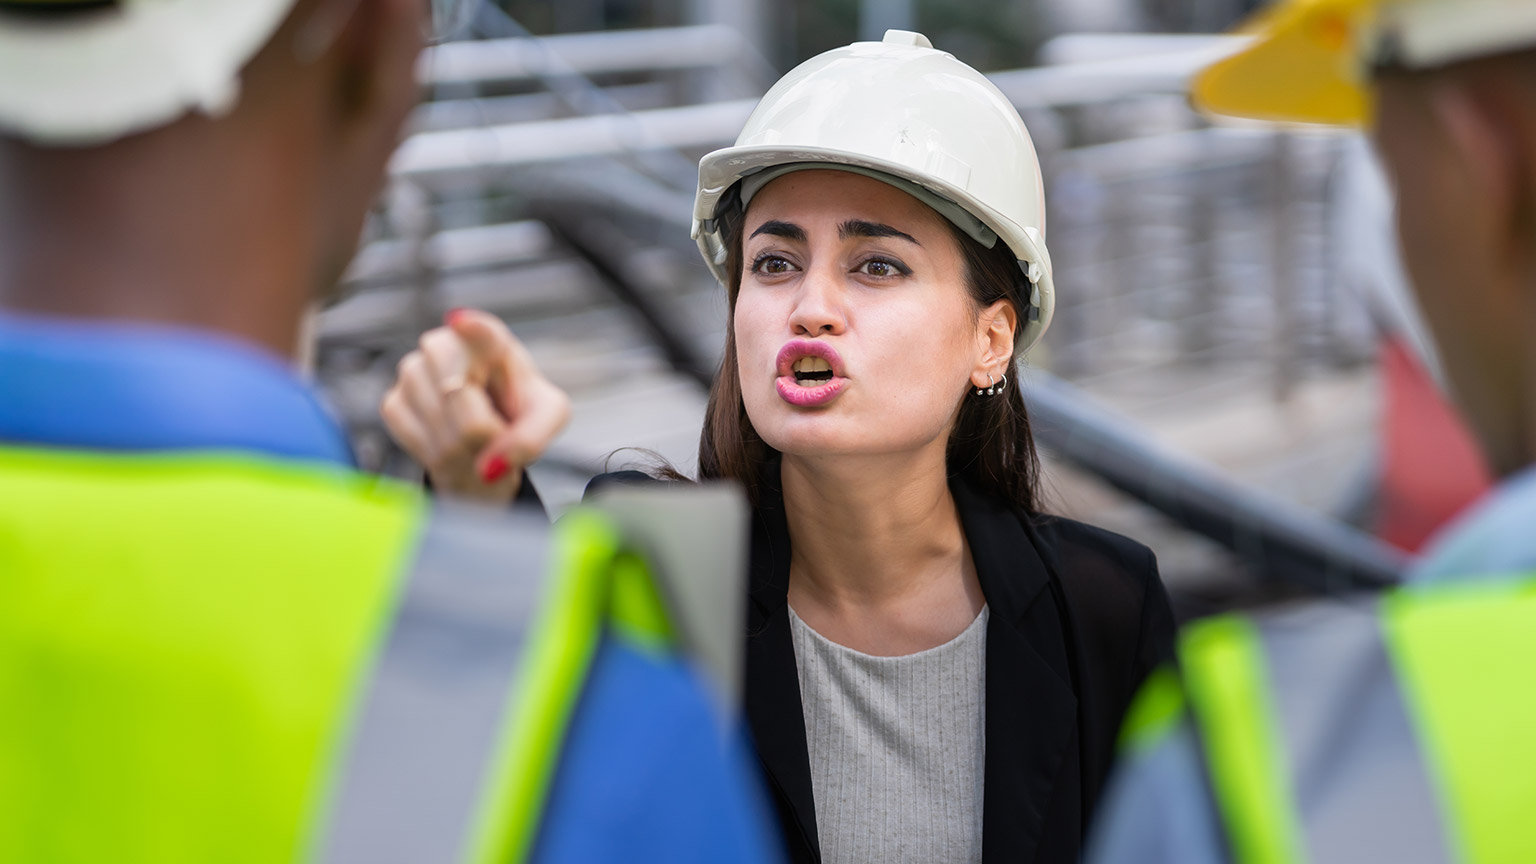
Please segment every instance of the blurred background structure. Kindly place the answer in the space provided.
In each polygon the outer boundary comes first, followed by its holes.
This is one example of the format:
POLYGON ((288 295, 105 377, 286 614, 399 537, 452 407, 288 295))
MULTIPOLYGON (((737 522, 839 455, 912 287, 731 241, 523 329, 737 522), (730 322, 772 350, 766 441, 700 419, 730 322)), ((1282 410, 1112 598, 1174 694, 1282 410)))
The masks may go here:
POLYGON ((1188 616, 1261 599, 1392 580, 1422 541, 1486 483, 1471 444, 1432 385, 1434 361, 1405 296, 1391 233, 1391 205, 1366 146, 1344 134, 1211 125, 1190 110, 1183 93, 1190 73, 1235 44, 1221 33, 1252 9, 1250 0, 487 0, 466 39, 434 48, 421 66, 430 94, 392 168, 392 181, 348 279, 350 296, 321 315, 316 374, 347 423, 364 467, 410 477, 418 470, 389 442, 376 411, 399 358, 451 307, 474 306, 502 315, 576 404, 573 424, 532 475, 553 510, 573 502, 594 472, 649 462, 643 447, 691 472, 708 382, 723 342, 725 304, 688 235, 697 158, 732 141, 758 98, 780 74, 815 53, 892 28, 923 30, 938 47, 987 72, 1019 109, 1034 137, 1045 171, 1059 310, 1044 347, 1031 354, 1024 390, 1046 458, 1052 509, 1131 535, 1156 549, 1178 610, 1188 616))

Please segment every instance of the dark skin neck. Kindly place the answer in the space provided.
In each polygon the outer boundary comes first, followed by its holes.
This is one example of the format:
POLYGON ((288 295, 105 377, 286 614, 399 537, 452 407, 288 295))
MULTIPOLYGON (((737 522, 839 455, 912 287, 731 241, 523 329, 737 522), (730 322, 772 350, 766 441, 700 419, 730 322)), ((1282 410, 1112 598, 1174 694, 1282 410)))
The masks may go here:
POLYGON ((170 324, 220 333, 262 346, 283 357, 295 356, 301 320, 315 283, 314 225, 299 215, 316 209, 302 167, 312 163, 269 131, 254 135, 244 124, 190 117, 158 131, 90 150, 43 150, 0 139, 0 309, 26 314, 170 324))

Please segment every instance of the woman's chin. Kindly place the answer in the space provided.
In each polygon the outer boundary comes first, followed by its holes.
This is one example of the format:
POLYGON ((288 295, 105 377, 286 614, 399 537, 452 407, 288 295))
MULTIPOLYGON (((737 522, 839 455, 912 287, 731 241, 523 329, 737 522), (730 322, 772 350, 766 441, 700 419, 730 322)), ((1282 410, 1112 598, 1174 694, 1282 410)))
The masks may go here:
POLYGON ((874 434, 882 431, 878 424, 855 423, 851 418, 827 416, 802 415, 786 418, 777 418, 768 430, 758 427, 757 431, 764 442, 777 451, 786 455, 807 458, 887 455, 919 448, 921 443, 892 440, 891 436, 874 434))
POLYGON ((776 399, 746 406, 752 426, 766 444, 782 454, 804 457, 869 456, 920 451, 935 438, 947 435, 945 425, 897 411, 869 412, 870 406, 840 399, 824 407, 806 409, 776 399))
POLYGON ((841 419, 821 414, 811 415, 802 414, 795 416, 775 418, 768 429, 757 427, 758 433, 770 447, 787 455, 807 457, 850 455, 861 453, 867 444, 855 430, 846 428, 841 419))

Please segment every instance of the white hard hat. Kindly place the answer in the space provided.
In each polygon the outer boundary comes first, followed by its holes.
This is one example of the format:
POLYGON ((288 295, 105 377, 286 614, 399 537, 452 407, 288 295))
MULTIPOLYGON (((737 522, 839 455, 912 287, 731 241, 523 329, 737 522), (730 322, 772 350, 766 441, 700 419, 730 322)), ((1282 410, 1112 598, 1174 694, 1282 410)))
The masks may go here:
POLYGON ((99 143, 166 124, 195 109, 214 116, 230 109, 238 99, 240 70, 263 47, 295 4, 296 0, 121 0, 115 3, 87 3, 64 0, 31 0, 21 3, 0 4, 0 131, 46 145, 83 145, 99 143))
MULTIPOLYGON (((215 117, 232 109, 238 100, 241 70, 264 47, 299 0, 0 0, 0 132, 48 146, 81 146, 97 144, 167 124, 194 110, 215 117)), ((329 0, 295 38, 295 54, 321 53, 360 0, 329 0)), ((441 39, 463 25, 475 7, 469 0, 431 0, 432 23, 441 39)))
POLYGON ((759 102, 733 147, 707 154, 700 163, 693 232, 709 269, 724 283, 726 251, 716 216, 720 200, 732 186, 743 180, 743 204, 766 180, 788 171, 814 167, 853 169, 911 192, 989 248, 1000 238, 1013 252, 1033 287, 1016 345, 1022 354, 1044 334, 1053 313, 1054 295, 1050 260, 1044 241, 1045 213, 1042 177, 1031 137, 1013 105, 985 76, 932 45, 922 34, 891 30, 881 42, 859 42, 818 55, 790 71, 759 102))

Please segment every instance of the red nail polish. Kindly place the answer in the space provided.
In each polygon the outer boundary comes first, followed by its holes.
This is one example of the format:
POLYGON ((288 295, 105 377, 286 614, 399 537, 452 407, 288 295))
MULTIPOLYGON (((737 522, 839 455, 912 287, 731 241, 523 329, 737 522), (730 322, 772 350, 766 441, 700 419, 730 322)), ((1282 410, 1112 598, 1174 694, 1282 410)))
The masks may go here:
POLYGON ((449 310, 444 317, 445 323, 452 327, 456 320, 469 311, 466 308, 458 307, 449 310))
POLYGON ((481 471, 481 476, 484 483, 489 484, 496 482, 506 475, 510 467, 508 461, 504 456, 498 454, 488 459, 481 471))

